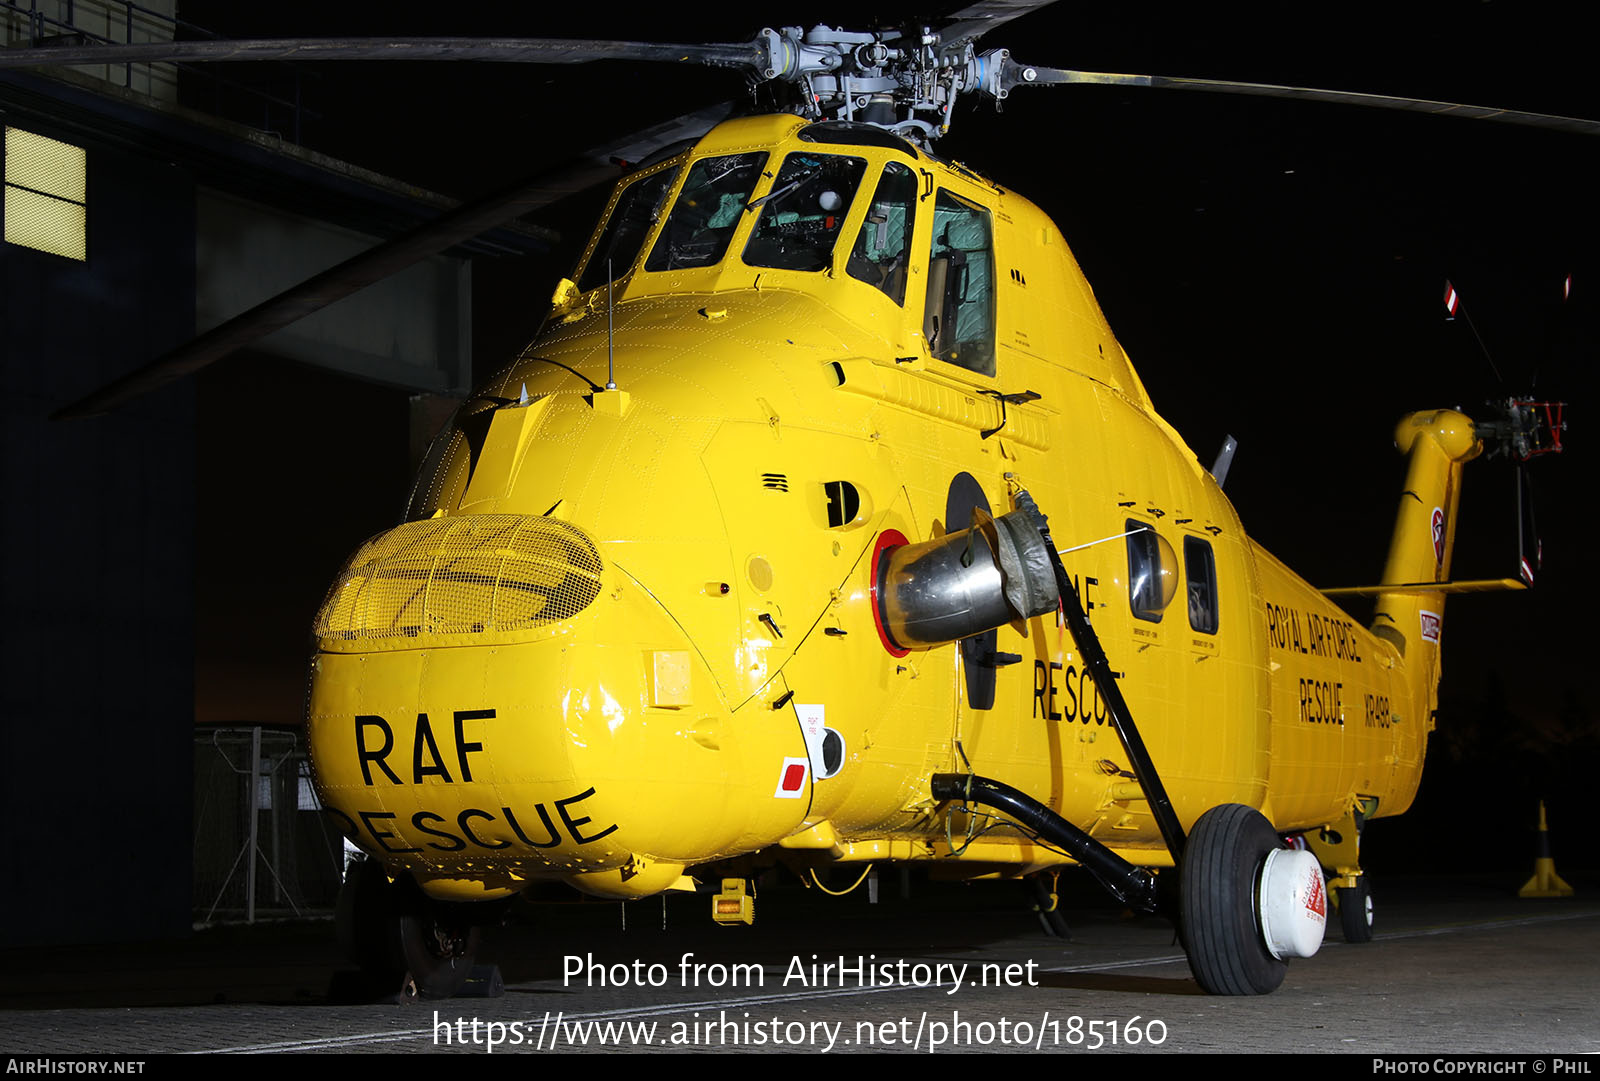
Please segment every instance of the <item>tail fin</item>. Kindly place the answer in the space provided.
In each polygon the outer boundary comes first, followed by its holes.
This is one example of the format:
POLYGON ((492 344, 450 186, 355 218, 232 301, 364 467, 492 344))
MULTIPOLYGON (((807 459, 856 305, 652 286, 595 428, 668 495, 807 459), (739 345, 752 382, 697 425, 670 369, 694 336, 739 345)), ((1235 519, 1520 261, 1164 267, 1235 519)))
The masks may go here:
POLYGON ((1428 590, 1426 583, 1447 583, 1454 541, 1462 467, 1484 449, 1472 420, 1456 410, 1415 413, 1403 419, 1396 429, 1396 447, 1410 455, 1406 483, 1378 596, 1372 631, 1399 652, 1413 714, 1430 720, 1437 705, 1437 689, 1440 672, 1439 646, 1446 589, 1428 590), (1384 586, 1409 585, 1407 589, 1384 590, 1384 586))

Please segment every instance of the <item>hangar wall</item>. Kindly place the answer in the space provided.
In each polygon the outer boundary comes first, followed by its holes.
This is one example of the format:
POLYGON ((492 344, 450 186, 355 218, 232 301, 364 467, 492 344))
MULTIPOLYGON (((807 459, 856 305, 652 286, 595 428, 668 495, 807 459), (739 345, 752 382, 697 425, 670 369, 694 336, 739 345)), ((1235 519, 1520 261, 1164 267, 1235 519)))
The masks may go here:
MULTIPOLYGON (((463 395, 471 388, 470 261, 437 254, 264 338, 254 348, 361 379, 420 392, 463 395)), ((381 238, 214 190, 201 189, 196 206, 198 242, 196 317, 199 332, 210 328, 379 243, 381 238)))
POLYGON ((0 667, 0 821, 7 822, 10 850, 0 864, 0 944, 142 938, 187 933, 190 917, 194 493, 193 390, 177 383, 110 416, 75 422, 49 421, 50 412, 188 337, 194 329, 194 184, 182 169, 105 146, 88 153, 89 255, 82 263, 11 244, 0 245, 0 377, 4 378, 0 505, 0 667))

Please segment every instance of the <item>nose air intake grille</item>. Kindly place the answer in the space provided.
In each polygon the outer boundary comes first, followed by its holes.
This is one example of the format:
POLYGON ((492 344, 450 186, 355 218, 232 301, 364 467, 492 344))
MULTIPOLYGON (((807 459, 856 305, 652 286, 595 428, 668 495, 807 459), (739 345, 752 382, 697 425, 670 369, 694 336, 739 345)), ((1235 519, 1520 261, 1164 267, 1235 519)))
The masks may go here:
POLYGON ((347 563, 317 615, 313 632, 321 639, 374 641, 527 630, 567 620, 586 608, 598 595, 603 566, 593 542, 578 528, 556 519, 514 515, 484 515, 434 519, 407 524, 368 540, 347 563))

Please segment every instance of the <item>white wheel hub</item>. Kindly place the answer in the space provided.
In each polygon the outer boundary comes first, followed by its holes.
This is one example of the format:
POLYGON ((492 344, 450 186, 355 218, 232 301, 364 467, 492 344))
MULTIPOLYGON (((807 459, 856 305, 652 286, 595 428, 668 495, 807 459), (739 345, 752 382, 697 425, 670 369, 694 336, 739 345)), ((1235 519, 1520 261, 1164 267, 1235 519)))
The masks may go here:
POLYGON ((1319 863, 1314 855, 1305 850, 1275 849, 1267 854, 1260 875, 1257 900, 1261 929, 1269 952, 1277 959, 1314 956, 1323 941, 1327 914, 1327 894, 1319 863))

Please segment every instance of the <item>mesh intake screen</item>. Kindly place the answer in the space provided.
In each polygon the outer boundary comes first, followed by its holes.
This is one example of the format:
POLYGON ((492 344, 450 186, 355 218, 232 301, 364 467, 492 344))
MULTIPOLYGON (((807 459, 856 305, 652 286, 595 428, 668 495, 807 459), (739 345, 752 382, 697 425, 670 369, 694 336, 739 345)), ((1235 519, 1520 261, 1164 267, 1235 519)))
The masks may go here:
POLYGON ((407 524, 368 540, 346 565, 317 615, 314 634, 325 639, 365 640, 523 630, 565 621, 586 608, 599 593, 602 564, 593 542, 578 528, 555 519, 514 515, 485 515, 434 519, 407 524))

